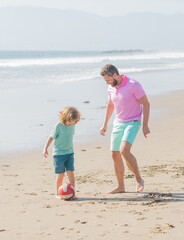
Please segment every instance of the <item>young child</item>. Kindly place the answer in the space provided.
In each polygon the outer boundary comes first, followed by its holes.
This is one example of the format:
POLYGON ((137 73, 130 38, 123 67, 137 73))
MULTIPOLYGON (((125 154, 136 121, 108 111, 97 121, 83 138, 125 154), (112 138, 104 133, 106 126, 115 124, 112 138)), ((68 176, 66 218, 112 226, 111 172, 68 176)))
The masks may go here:
POLYGON ((56 187, 56 198, 59 198, 58 191, 59 188, 62 184, 65 172, 66 171, 70 185, 71 184, 75 189, 74 163, 73 138, 75 126, 75 125, 80 119, 80 112, 74 107, 65 107, 59 114, 59 118, 60 122, 57 123, 46 143, 43 152, 43 156, 47 158, 48 154, 48 148, 54 138, 53 153, 53 162, 55 169, 55 173, 57 174, 56 187))

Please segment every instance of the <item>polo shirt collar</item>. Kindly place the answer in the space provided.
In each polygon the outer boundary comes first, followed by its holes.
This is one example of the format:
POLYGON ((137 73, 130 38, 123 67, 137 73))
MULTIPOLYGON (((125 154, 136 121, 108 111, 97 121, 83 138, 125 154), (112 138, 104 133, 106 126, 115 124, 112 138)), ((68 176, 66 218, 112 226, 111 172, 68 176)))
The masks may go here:
POLYGON ((118 88, 123 87, 126 85, 128 78, 128 77, 124 75, 120 75, 124 78, 123 79, 121 83, 118 88))

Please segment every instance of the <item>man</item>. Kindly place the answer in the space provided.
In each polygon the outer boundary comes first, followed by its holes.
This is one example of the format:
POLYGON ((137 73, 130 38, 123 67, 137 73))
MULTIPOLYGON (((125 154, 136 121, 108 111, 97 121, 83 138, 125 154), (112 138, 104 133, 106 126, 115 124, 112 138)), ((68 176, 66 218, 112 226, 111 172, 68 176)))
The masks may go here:
POLYGON ((124 179, 124 165, 121 156, 122 155, 129 169, 131 170, 135 177, 136 183, 136 192, 141 192, 144 188, 144 182, 140 175, 136 159, 130 151, 133 143, 135 139, 137 133, 141 125, 141 118, 143 112, 143 124, 142 128, 145 138, 150 132, 148 125, 149 115, 150 106, 148 100, 144 91, 141 85, 136 80, 131 79, 124 75, 120 75, 116 67, 110 64, 106 64, 101 70, 101 75, 105 81, 109 85, 108 89, 108 93, 109 97, 104 121, 103 125, 99 133, 104 136, 107 129, 107 125, 110 118, 115 108, 116 113, 116 117, 113 123, 113 128, 111 136, 111 147, 112 157, 114 165, 115 174, 117 179, 117 187, 113 190, 108 193, 113 194, 118 193, 125 192, 124 179))

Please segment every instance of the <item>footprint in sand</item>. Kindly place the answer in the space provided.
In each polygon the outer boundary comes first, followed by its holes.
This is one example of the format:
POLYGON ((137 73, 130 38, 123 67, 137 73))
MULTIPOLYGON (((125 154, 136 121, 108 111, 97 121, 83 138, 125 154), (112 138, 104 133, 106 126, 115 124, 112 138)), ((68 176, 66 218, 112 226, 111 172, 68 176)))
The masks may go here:
POLYGON ((44 205, 43 208, 53 208, 49 205, 44 205))
POLYGON ((87 224, 87 221, 82 221, 79 223, 83 224, 87 224))
POLYGON ((56 214, 56 216, 66 216, 66 214, 56 214))
POLYGON ((125 176, 126 180, 128 178, 134 178, 134 175, 133 174, 129 174, 125 176))
POLYGON ((147 218, 144 217, 136 219, 142 221, 146 219, 147 218))
POLYGON ((167 230, 175 228, 175 226, 171 224, 167 223, 162 225, 161 224, 157 224, 153 230, 154 233, 166 233, 167 230))
POLYGON ((12 174, 5 174, 2 176, 13 177, 18 177, 20 175, 12 174))
POLYGON ((103 233, 98 236, 103 237, 106 235, 106 234, 107 233, 103 233))
POLYGON ((124 225, 121 226, 123 227, 128 227, 129 225, 128 224, 124 224, 124 225))
POLYGON ((34 193, 24 193, 25 195, 29 195, 36 196, 37 194, 33 192, 34 193))
POLYGON ((23 183, 17 183, 16 186, 20 186, 24 184, 23 183))
POLYGON ((82 224, 86 224, 87 222, 88 221, 75 220, 74 223, 78 224, 78 223, 82 224))

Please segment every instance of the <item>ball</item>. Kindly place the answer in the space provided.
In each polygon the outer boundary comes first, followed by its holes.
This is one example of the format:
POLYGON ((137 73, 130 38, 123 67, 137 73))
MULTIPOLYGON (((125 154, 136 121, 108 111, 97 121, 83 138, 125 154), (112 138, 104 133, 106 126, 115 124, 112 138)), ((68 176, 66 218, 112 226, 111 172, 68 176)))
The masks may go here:
POLYGON ((65 200, 69 200, 70 199, 75 195, 75 191, 74 187, 70 184, 67 183, 66 185, 66 183, 64 184, 59 187, 58 194, 61 198, 61 199, 65 200))

